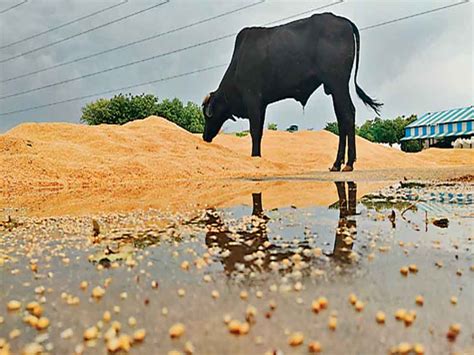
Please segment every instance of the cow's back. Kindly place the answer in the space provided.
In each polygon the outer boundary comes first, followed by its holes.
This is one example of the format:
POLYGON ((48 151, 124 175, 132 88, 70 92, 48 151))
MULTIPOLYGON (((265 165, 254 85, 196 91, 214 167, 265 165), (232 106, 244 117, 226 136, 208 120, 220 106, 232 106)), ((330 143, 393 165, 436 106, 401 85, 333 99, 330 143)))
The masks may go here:
POLYGON ((308 18, 292 22, 287 24, 269 28, 255 27, 245 29, 240 35, 239 47, 236 46, 233 58, 235 62, 235 75, 234 80, 241 85, 259 88, 263 97, 269 102, 273 102, 286 98, 294 98, 305 103, 307 99, 320 84, 329 81, 332 75, 350 76, 354 53, 354 44, 351 23, 344 18, 328 13, 314 15, 308 18))

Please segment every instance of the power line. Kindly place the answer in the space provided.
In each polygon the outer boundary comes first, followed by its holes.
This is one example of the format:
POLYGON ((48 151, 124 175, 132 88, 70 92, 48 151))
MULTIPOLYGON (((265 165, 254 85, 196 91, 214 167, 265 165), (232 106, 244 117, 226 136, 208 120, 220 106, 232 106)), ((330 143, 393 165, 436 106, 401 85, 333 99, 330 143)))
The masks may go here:
POLYGON ((94 53, 68 61, 60 63, 54 65, 6 79, 0 81, 2 83, 12 81, 17 79, 26 77, 60 67, 85 60, 121 49, 122 49, 154 39, 173 33, 199 25, 220 18, 224 17, 261 4, 267 0, 259 0, 258 2, 243 6, 236 9, 232 10, 213 16, 206 18, 184 26, 179 27, 134 41, 126 43, 116 47, 94 53))
POLYGON ((0 113, 0 116, 3 116, 18 113, 29 111, 65 103, 82 100, 83 99, 99 96, 111 93, 118 91, 126 90, 137 87, 170 80, 178 78, 185 77, 190 75, 212 70, 218 68, 226 66, 228 64, 219 64, 199 69, 189 72, 177 74, 172 76, 161 78, 124 87, 120 88, 113 89, 101 92, 68 99, 54 102, 46 104, 35 106, 24 109, 17 110, 4 113, 0 113))
MULTIPOLYGON (((95 76, 127 67, 135 65, 153 60, 199 47, 203 46, 235 36, 239 32, 236 32, 194 44, 174 50, 162 53, 149 57, 130 62, 94 72, 83 75, 34 88, 3 96, 0 97, 0 100, 18 96, 29 93, 34 92, 53 87, 95 76)), ((314 8, 288 17, 271 22, 273 23, 300 16, 309 12, 310 11, 315 11, 332 6, 337 5, 343 1, 339 1, 339 2, 314 8)))
POLYGON ((36 33, 32 35, 5 45, 0 46, 0 49, 2 49, 15 45, 51 32, 70 25, 81 21, 112 9, 126 4, 129 0, 125 0, 121 2, 97 11, 93 12, 89 14, 70 21, 57 26, 46 30, 42 32, 36 33))
POLYGON ((469 2, 469 0, 463 0, 460 2, 456 3, 447 5, 429 10, 410 15, 394 19, 376 24, 364 27, 359 29, 359 31, 361 31, 370 29, 390 24, 420 16, 443 10, 460 5, 464 4, 469 2))
POLYGON ((116 19, 97 26, 62 39, 47 44, 19 54, 13 56, 5 59, 0 60, 0 63, 4 63, 23 56, 29 54, 36 52, 43 49, 51 47, 69 40, 91 32, 119 22, 132 17, 143 13, 166 4, 170 2, 170 0, 166 0, 147 8, 137 11, 125 16, 116 19))
POLYGON ((28 2, 28 0, 25 0, 20 3, 16 4, 12 6, 10 6, 10 7, 0 11, 0 14, 2 14, 14 9, 28 2))
MULTIPOLYGON (((214 69, 228 65, 229 64, 220 64, 218 65, 209 67, 190 72, 179 74, 166 78, 162 78, 144 83, 137 84, 122 88, 113 89, 99 93, 72 98, 69 99, 32 107, 27 108, 8 112, 4 113, 0 113, 0 116, 2 116, 19 113, 35 110, 41 108, 58 105, 59 104, 75 101, 96 96, 107 94, 112 92, 124 90, 153 83, 167 81, 176 78, 188 76, 198 72, 202 72, 214 69)), ((359 30, 361 31, 401 21, 418 16, 429 13, 431 13, 442 9, 440 8, 434 9, 407 16, 402 17, 394 19, 362 28, 359 30)), ((448 6, 450 7, 460 5, 469 1, 465 1, 454 4, 448 6)), ((274 23, 282 20, 283 19, 272 22, 274 23)), ((301 14, 290 16, 295 17, 301 14)), ((446 9, 446 6, 441 7, 446 9)))

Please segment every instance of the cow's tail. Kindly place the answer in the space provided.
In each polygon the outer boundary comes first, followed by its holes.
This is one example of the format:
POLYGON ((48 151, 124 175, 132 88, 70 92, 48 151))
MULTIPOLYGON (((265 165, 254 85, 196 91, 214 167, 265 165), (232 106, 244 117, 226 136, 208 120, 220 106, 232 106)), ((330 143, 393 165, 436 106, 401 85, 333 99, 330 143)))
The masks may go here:
POLYGON ((356 46, 356 64, 355 68, 354 81, 357 94, 362 101, 368 106, 369 106, 378 114, 381 107, 384 104, 379 102, 367 95, 357 83, 357 76, 359 65, 360 40, 359 31, 357 27, 353 22, 349 21, 352 27, 353 33, 355 38, 356 46))

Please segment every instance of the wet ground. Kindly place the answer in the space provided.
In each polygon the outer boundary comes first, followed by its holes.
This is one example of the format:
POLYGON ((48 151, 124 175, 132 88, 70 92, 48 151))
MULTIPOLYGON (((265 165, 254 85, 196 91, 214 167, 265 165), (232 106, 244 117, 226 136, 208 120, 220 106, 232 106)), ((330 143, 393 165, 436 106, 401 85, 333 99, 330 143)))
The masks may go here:
MULTIPOLYGON (((187 354, 306 354, 319 349, 326 354, 381 354, 392 353, 461 354, 474 352, 473 184, 467 183, 420 184, 407 181, 370 192, 367 183, 309 181, 314 190, 334 197, 334 201, 324 204, 320 196, 313 197, 317 202, 299 207, 290 203, 276 207, 268 190, 255 189, 247 198, 252 204, 221 208, 200 208, 181 214, 149 211, 79 217, 34 218, 21 216, 21 210, 4 209, 0 231, 0 354, 20 352, 65 354, 74 353, 101 354, 111 350, 141 354, 166 354, 172 352, 187 354)), ((285 187, 297 197, 302 184, 289 182, 285 187)))

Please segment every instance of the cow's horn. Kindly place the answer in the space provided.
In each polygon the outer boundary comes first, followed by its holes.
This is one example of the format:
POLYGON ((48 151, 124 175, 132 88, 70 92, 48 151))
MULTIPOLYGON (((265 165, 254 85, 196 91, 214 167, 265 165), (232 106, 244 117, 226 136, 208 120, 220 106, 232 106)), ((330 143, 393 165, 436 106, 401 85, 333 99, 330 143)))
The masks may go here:
POLYGON ((203 106, 207 104, 209 102, 210 98, 210 94, 207 94, 204 99, 202 104, 203 106))

